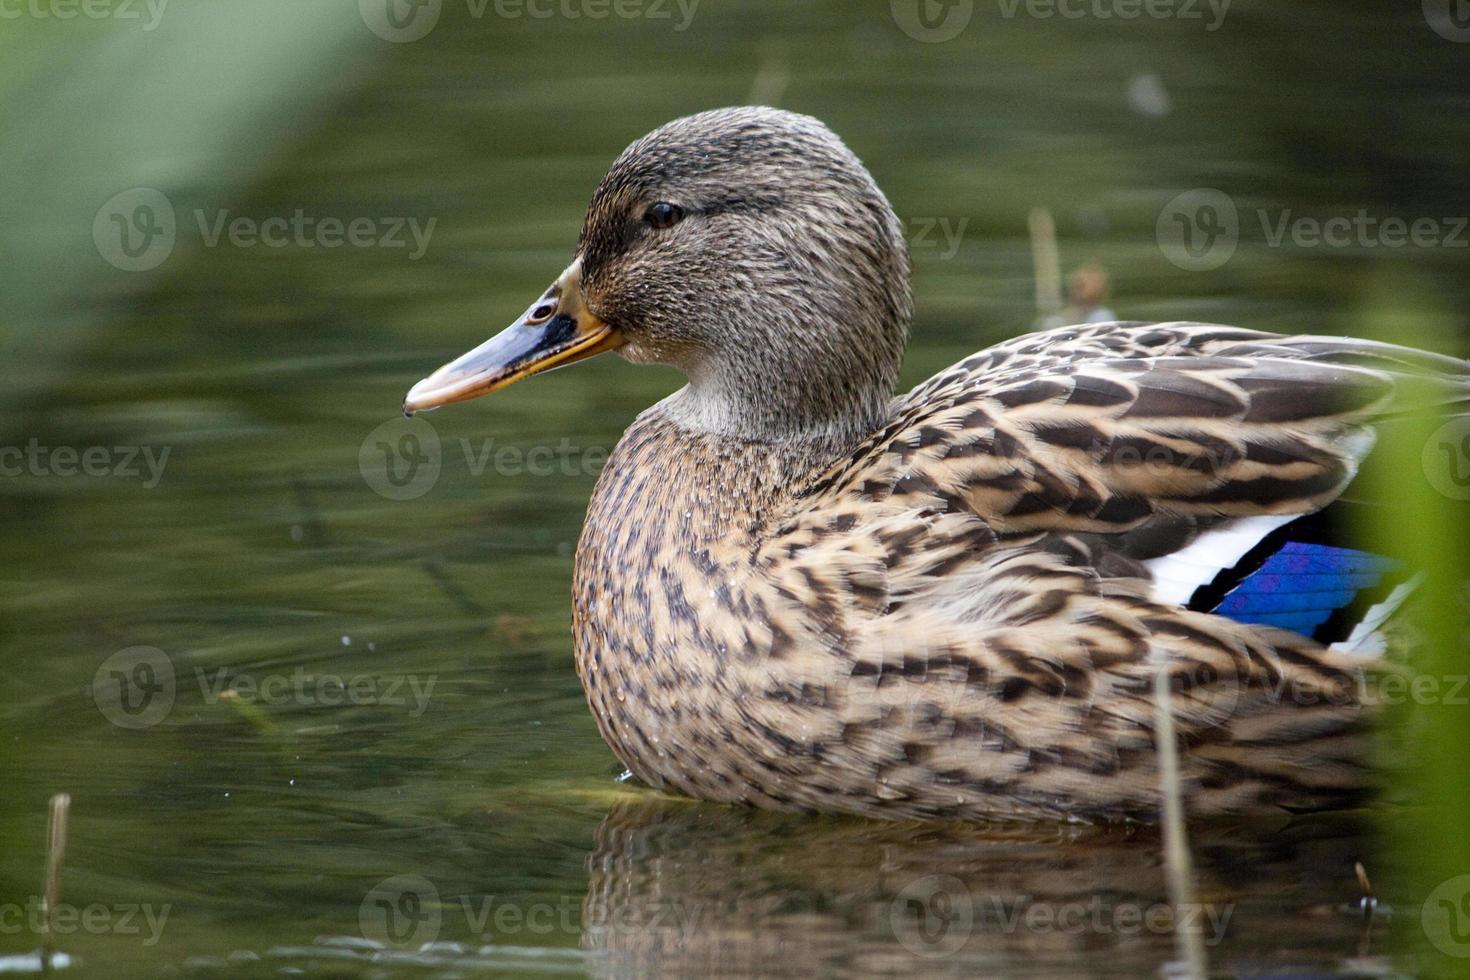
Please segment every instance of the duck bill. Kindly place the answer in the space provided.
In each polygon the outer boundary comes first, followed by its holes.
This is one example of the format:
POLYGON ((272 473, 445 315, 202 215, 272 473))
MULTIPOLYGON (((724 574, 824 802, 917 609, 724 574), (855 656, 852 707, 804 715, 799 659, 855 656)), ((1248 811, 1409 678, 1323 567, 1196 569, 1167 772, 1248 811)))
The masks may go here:
POLYGON ((486 342, 444 366, 412 387, 403 404, 406 415, 479 397, 531 376, 615 349, 623 343, 619 333, 585 308, 581 287, 579 258, 563 271, 554 284, 517 321, 486 342))

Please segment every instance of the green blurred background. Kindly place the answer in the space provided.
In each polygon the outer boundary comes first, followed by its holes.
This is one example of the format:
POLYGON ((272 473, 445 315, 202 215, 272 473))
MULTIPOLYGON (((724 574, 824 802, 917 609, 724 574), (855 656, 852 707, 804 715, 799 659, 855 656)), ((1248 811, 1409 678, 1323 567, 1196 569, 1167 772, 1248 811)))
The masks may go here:
MULTIPOLYGON (((1149 834, 903 828, 728 812, 623 787, 580 697, 568 637, 571 553, 599 461, 635 414, 680 383, 675 374, 602 360, 412 424, 397 417, 408 385, 517 316, 568 261, 587 199, 610 160, 632 139, 674 116, 721 105, 761 101, 821 116, 864 158, 911 231, 917 312, 906 385, 1038 319, 1029 214, 1052 215, 1064 273, 1095 262, 1112 285, 1106 305, 1124 319, 1209 319, 1286 332, 1367 333, 1470 354, 1470 232, 1454 230, 1470 208, 1470 23, 1447 3, 1184 2, 1129 19, 1130 0, 1046 3, 510 0, 0 0, 0 346, 0 448, 97 451, 97 473, 67 473, 61 457, 0 476, 5 582, 0 617, 0 972, 27 969, 40 940, 20 912, 41 887, 48 796, 73 795, 64 901, 102 916, 56 941, 78 976, 389 976, 683 972, 1092 976, 1156 973, 1177 957, 1171 930, 1007 928, 1005 912, 1033 904, 1153 907, 1166 893, 1149 834), (965 943, 938 953, 901 911, 906 888, 946 874, 977 897, 965 943), (1357 215, 1433 222, 1437 244, 1272 242, 1276 224, 1357 215), (1168 238, 1179 195, 1207 188, 1224 195, 1239 222, 1225 249, 1190 258, 1168 238), (129 728, 99 690, 140 657, 158 657, 175 678, 167 711, 129 728), (277 248, 247 234, 298 216, 315 231, 277 248), (382 935, 382 897, 415 928, 382 935), (292 693, 257 697, 247 687, 283 677, 292 693)), ((1470 936, 1420 914, 1442 881, 1470 924, 1463 809, 1388 820, 1333 819, 1200 833, 1201 899, 1232 913, 1210 959, 1221 973, 1440 974, 1470 962, 1470 936), (1351 865, 1361 859, 1396 916, 1361 919, 1351 865)), ((1438 785, 1453 808, 1468 797, 1454 767, 1467 728, 1464 709, 1437 717, 1438 785)))

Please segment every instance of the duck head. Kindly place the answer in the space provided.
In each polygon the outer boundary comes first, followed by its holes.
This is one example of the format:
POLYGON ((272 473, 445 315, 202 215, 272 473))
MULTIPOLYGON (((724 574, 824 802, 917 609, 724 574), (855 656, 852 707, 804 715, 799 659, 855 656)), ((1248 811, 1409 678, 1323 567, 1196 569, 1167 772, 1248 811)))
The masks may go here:
POLYGON ((404 406, 409 413, 474 398, 541 372, 613 350, 630 362, 667 364, 683 372, 690 383, 663 403, 664 411, 691 429, 753 440, 841 441, 866 433, 883 418, 895 385, 911 311, 908 256, 900 222, 868 171, 836 135, 815 118, 769 108, 743 107, 705 112, 670 122, 627 147, 592 196, 573 261, 517 322, 412 387, 404 406))

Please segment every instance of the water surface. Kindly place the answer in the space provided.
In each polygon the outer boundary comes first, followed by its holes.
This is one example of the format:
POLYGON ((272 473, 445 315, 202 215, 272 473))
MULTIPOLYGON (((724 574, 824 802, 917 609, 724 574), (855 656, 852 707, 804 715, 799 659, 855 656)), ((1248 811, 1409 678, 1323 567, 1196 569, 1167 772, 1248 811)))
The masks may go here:
MULTIPOLYGON (((909 224, 919 308, 905 384, 1034 322, 1028 211, 1045 206, 1055 217, 1065 269, 1098 261, 1112 277, 1111 307, 1123 318, 1204 318, 1285 331, 1359 331, 1370 299, 1395 282, 1463 324, 1470 302, 1462 251, 1270 244, 1259 216, 1466 214, 1467 49, 1431 32, 1413 3, 1397 15, 1354 13, 1337 4, 1236 2, 1216 31, 1186 20, 1039 19, 982 3, 955 40, 922 44, 900 30, 885 4, 704 2, 684 31, 660 19, 476 18, 449 2, 432 34, 412 44, 379 42, 343 2, 354 36, 325 90, 297 93, 232 140, 273 147, 248 179, 164 170, 180 242, 157 271, 131 274, 100 262, 86 227, 35 276, 67 277, 62 295, 10 317, 16 373, 56 378, 0 414, 4 446, 105 451, 107 475, 67 475, 64 456, 0 481, 6 588, 0 593, 1 897, 0 956, 36 949, 34 932, 10 927, 42 881, 46 798, 63 790, 74 798, 63 900, 93 921, 58 939, 76 977, 632 975, 655 973, 1102 976, 1156 973, 1178 958, 1156 837, 1144 830, 931 828, 741 812, 662 797, 627 784, 598 738, 573 672, 568 614, 572 548, 599 463, 635 414, 680 383, 672 373, 601 360, 408 424, 396 412, 410 383, 515 317, 566 263, 595 181, 627 141, 681 112, 757 99, 820 115, 851 141, 909 224), (426 247, 246 246, 207 236, 224 208, 230 217, 435 222, 426 247), (1242 215, 1237 252, 1220 267, 1196 272, 1171 262, 1154 240, 1161 207, 1192 187, 1223 190, 1242 215)), ((1201 922, 1213 971, 1233 975, 1377 975, 1416 968, 1394 939, 1422 948, 1417 893, 1401 891, 1371 828, 1354 818, 1201 828, 1195 840, 1201 922), (1361 859, 1400 916, 1363 921, 1352 864, 1361 859)), ((105 68, 69 22, 20 23, 32 44, 79 57, 82 76, 105 68)), ((109 172, 102 153, 72 161, 92 176, 109 172)), ((166 18, 142 48, 172 44, 166 18)))

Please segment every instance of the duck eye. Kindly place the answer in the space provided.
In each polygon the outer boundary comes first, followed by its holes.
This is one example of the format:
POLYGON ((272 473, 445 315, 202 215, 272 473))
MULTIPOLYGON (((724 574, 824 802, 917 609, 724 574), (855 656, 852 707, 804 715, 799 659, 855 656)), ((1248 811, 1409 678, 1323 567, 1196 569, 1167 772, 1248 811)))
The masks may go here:
POLYGON ((656 202, 648 208, 644 216, 644 220, 647 224, 656 229, 665 229, 675 224, 684 217, 684 211, 678 206, 668 202, 656 202))

